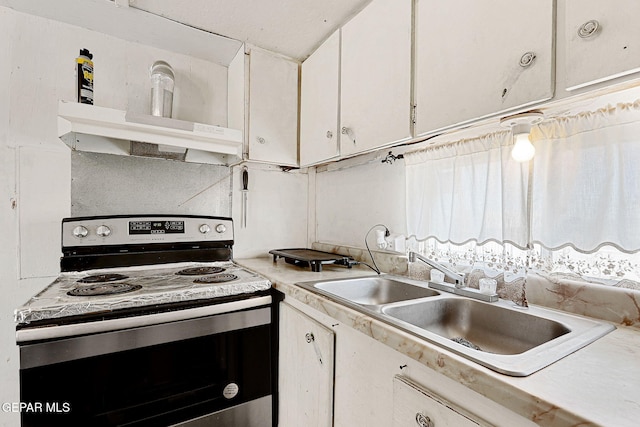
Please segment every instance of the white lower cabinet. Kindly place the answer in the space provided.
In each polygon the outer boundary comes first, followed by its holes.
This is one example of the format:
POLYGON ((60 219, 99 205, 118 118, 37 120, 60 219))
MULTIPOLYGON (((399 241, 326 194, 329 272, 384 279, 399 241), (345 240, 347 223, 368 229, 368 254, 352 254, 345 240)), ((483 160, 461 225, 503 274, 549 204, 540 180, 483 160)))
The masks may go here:
POLYGON ((329 329, 285 303, 280 303, 279 347, 279 401, 278 406, 280 427, 327 427, 333 425, 333 395, 335 334, 329 329))
MULTIPOLYGON (((356 318, 357 330, 292 298, 285 298, 286 303, 281 303, 280 331, 280 426, 308 426, 331 425, 338 427, 386 427, 395 426, 409 427, 420 426, 416 420, 418 412, 436 422, 430 427, 459 426, 532 427, 536 424, 450 378, 431 369, 362 332, 372 330, 368 317, 356 318), (324 362, 320 366, 314 345, 306 343, 305 336, 311 330, 324 362), (335 335, 335 348, 320 340, 323 335, 331 342, 332 330, 335 335), (335 349, 335 363, 329 370, 329 355, 335 349), (326 390, 329 385, 333 386, 333 395, 326 390)), ((411 341, 407 341, 403 346, 412 347, 411 341)), ((382 336, 391 343, 393 338, 382 336)))

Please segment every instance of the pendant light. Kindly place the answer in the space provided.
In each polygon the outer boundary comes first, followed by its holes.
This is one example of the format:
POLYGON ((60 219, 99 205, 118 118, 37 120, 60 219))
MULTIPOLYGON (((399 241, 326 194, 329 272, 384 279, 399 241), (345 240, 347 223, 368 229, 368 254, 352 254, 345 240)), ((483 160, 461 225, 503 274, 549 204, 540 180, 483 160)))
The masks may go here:
POLYGON ((532 126, 541 122, 544 117, 541 111, 531 111, 506 117, 501 119, 500 124, 504 127, 510 127, 514 141, 514 145, 511 154, 513 159, 519 162, 525 162, 531 160, 535 154, 535 149, 530 140, 530 131, 532 126))

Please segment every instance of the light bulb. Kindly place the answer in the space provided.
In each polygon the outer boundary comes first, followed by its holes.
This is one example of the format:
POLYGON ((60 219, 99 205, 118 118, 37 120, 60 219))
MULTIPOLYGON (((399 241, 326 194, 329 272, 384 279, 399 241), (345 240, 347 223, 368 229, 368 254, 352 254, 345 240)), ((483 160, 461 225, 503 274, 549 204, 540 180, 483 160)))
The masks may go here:
POLYGON ((519 162, 525 162, 530 160, 534 157, 535 153, 535 148, 530 141, 528 133, 519 133, 515 135, 515 143, 511 153, 513 159, 519 162))

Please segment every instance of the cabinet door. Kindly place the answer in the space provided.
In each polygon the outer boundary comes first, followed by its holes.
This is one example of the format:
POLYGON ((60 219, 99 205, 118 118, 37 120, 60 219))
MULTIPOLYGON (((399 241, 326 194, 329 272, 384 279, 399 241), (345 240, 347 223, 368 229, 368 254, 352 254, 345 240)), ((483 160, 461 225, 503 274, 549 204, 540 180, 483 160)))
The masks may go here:
POLYGON ((331 426, 333 422, 333 392, 335 336, 333 332, 319 323, 288 305, 281 302, 280 307, 279 345, 279 423, 280 427, 318 426, 331 426))
POLYGON ((571 90, 635 72, 640 71, 640 26, 637 21, 640 14, 640 3, 636 0, 618 0, 611 2, 604 2, 600 0, 566 0, 565 19, 565 27, 567 90, 571 90))
POLYGON ((341 77, 341 130, 340 149, 342 156, 362 152, 410 137, 411 71, 411 0, 374 0, 342 28, 341 77))
POLYGON ((393 381, 394 385, 393 398, 393 427, 405 427, 409 426, 432 427, 446 426, 467 427, 477 427, 480 425, 486 425, 474 420, 469 416, 435 395, 427 391, 412 381, 402 376, 395 376, 393 381))
POLYGON ((302 65, 301 88, 300 148, 300 166, 307 166, 337 157, 339 153, 338 111, 339 99, 339 65, 340 43, 340 31, 338 30, 321 45, 302 65))
POLYGON ((293 166, 297 165, 298 82, 298 63, 253 47, 250 53, 249 78, 249 159, 257 161, 293 166))
POLYGON ((553 96, 553 40, 554 0, 497 0, 480 2, 476 0, 417 0, 415 45, 416 53, 415 85, 416 101, 416 134, 420 135, 493 114, 549 99, 553 96))

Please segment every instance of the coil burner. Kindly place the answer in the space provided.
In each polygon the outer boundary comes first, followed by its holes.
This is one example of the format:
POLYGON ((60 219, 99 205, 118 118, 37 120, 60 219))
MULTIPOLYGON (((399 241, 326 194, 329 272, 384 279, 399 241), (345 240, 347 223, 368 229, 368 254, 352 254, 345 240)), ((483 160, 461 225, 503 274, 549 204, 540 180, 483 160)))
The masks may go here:
POLYGON ((238 277, 235 275, 226 273, 224 274, 217 274, 198 278, 194 280, 194 283, 199 284, 204 284, 221 283, 236 280, 238 277))
POLYGON ((110 282, 127 279, 129 277, 121 274, 111 273, 106 274, 101 274, 91 275, 80 279, 76 282, 85 283, 101 283, 110 282))
POLYGON ((200 266, 202 267, 197 267, 187 268, 179 271, 175 274, 180 275, 190 276, 197 275, 204 275, 220 273, 226 270, 220 267, 210 266, 200 266))
POLYGON ((132 292, 142 288, 140 285, 133 285, 126 283, 100 283, 94 285, 79 287, 73 289, 67 292, 67 295, 72 296, 90 296, 111 295, 132 292))

